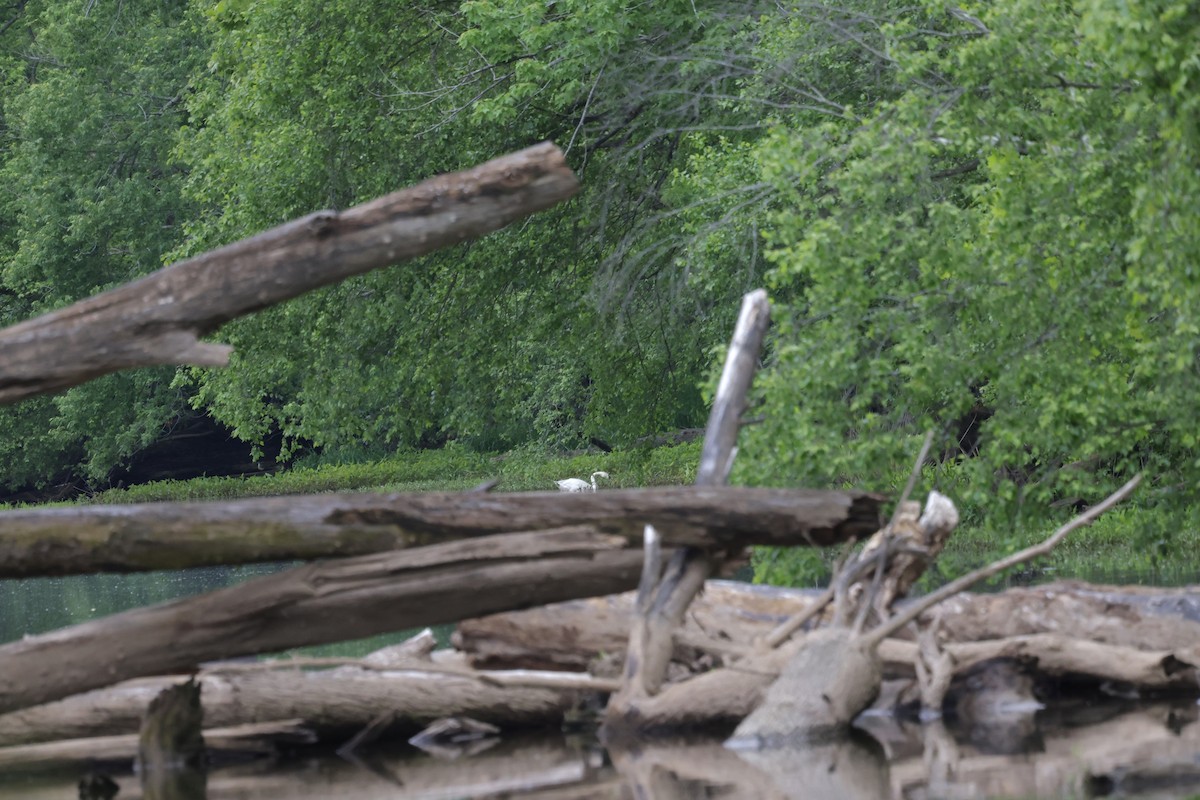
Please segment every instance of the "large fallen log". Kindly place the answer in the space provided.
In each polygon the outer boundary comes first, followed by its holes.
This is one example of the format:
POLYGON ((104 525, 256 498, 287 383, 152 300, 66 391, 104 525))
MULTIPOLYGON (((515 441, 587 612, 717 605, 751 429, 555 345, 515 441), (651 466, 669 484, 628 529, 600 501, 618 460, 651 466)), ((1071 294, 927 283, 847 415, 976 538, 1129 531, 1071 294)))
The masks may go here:
MULTIPOLYGON (((1095 585, 1068 581, 985 594, 962 592, 919 618, 921 626, 940 618, 940 633, 946 645, 1068 632, 1075 638, 1146 651, 1168 650, 1200 645, 1200 587, 1158 588, 1095 585)), ((634 593, 628 592, 618 595, 566 601, 547 606, 485 616, 459 622, 453 640, 477 668, 523 668, 584 669, 600 655, 614 653, 627 640, 633 615, 634 593)), ((676 639, 676 659, 687 663, 703 653, 719 657, 744 654, 788 618, 803 613, 817 600, 818 591, 747 584, 733 581, 711 580, 691 606, 676 639)))
POLYGON ((0 331, 0 403, 11 403, 36 394, 63 389, 120 369, 161 364, 225 365, 231 347, 199 341, 227 321, 337 281, 483 235, 571 197, 579 187, 559 148, 543 143, 462 172, 441 176, 342 212, 322 210, 253 237, 172 265, 141 279, 51 313, 0 331))
MULTIPOLYGON (((927 611, 920 620, 923 625, 942 619, 943 647, 960 673, 989 658, 1019 657, 1030 661, 1042 675, 1065 675, 1152 691, 1194 688, 1200 655, 1200 623, 1187 616, 1200 597, 1198 588, 1148 590, 1061 583, 994 594, 960 593, 949 600, 955 612, 927 611), (1069 617, 1071 638, 1063 634, 1063 625, 1069 617)), ((753 668, 737 668, 736 659, 751 653, 784 620, 808 609, 817 599, 813 592, 711 581, 690 608, 675 641, 675 658, 686 665, 701 662, 701 656, 734 665, 667 686, 661 694, 643 703, 641 711, 664 727, 708 727, 724 730, 747 714, 796 649, 795 644, 753 660, 753 668)), ((499 614, 460 622, 454 641, 476 665, 499 669, 510 666, 580 668, 621 647, 634 618, 634 595, 563 602, 544 608, 499 614)), ((912 674, 918 649, 913 642, 889 640, 879 648, 884 668, 891 673, 912 674)))
POLYGON ((509 531, 525 531, 588 524, 600 533, 622 536, 640 545, 644 523, 656 525, 667 547, 687 545, 710 550, 740 550, 748 545, 826 546, 868 535, 878 528, 882 497, 867 492, 765 489, 698 486, 606 491, 601 493, 489 493, 479 492, 403 494, 354 493, 248 499, 235 501, 37 508, 0 512, 0 578, 166 569, 366 554, 509 531))
MULTIPOLYGON (((383 670, 344 667, 322 670, 287 668, 206 673, 198 677, 206 725, 219 728, 264 724, 286 719, 296 720, 313 738, 339 745, 386 714, 386 735, 411 735, 439 718, 465 716, 510 730, 531 727, 556 727, 583 691, 565 682, 561 688, 523 683, 539 683, 538 676, 520 670, 506 681, 503 673, 475 673, 443 664, 414 663, 383 670)), ((0 764, 8 748, 58 740, 75 740, 107 734, 131 734, 137 731, 148 704, 160 691, 183 680, 179 675, 139 679, 0 716, 0 764)))
POLYGON ((130 611, 0 646, 0 711, 15 710, 136 677, 186 671, 203 662, 350 639, 456 621, 480 614, 623 590, 635 585, 640 568, 640 553, 621 537, 605 536, 583 527, 480 538, 410 550, 308 565, 202 595, 130 611))

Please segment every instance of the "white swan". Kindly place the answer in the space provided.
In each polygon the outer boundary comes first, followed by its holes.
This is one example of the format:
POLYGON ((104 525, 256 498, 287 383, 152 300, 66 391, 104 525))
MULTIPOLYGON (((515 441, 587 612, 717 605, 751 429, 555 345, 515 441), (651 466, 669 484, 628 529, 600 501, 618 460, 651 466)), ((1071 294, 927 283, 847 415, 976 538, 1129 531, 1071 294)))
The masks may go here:
POLYGON ((587 481, 576 478, 572 478, 554 481, 561 492, 581 492, 590 491, 595 492, 598 488, 596 480, 597 476, 608 478, 608 473, 603 471, 592 472, 590 485, 587 481))

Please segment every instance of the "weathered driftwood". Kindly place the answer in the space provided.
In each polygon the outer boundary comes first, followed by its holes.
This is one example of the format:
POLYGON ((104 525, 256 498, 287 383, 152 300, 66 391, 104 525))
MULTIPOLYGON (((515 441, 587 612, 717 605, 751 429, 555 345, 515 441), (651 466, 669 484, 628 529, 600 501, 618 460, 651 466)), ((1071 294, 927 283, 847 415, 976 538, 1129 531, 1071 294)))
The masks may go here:
MULTIPOLYGON (((1047 540, 957 579, 897 611, 864 634, 836 623, 846 615, 835 609, 833 628, 807 634, 793 658, 798 665, 809 665, 809 669, 785 668, 762 702, 739 726, 730 742, 755 742, 770 748, 799 737, 848 730, 854 718, 869 706, 879 692, 883 678, 879 648, 882 642, 915 621, 920 614, 948 598, 1002 571, 1052 551, 1071 531, 1089 523, 1128 496, 1140 482, 1140 474, 1105 499, 1054 532, 1047 540), (800 699, 819 696, 823 703, 811 703, 800 699), (825 666, 819 671, 810 667, 818 662, 825 666), (818 651, 815 657, 807 652, 809 646, 818 651)), ((743 660, 742 669, 753 669, 754 656, 743 660)), ((874 598, 869 594, 859 602, 871 607, 874 598)), ((842 582, 844 576, 834 575, 835 586, 842 582)), ((876 575, 887 569, 881 560, 876 575)), ((929 711, 939 714, 941 710, 940 703, 929 711)), ((872 591, 880 585, 880 580, 872 580, 872 591)), ((876 556, 887 553, 887 547, 877 550, 876 556)), ((943 672, 953 668, 943 660, 943 672)), ((929 639, 931 649, 936 650, 936 641, 929 639)), ((926 677, 924 671, 918 671, 918 677, 926 677)))
MULTIPOLYGON (((955 672, 961 672, 983 662, 1000 658, 1009 658, 1030 663, 1039 673, 1050 676, 1068 675, 1127 686, 1130 691, 1197 690, 1197 668, 1200 664, 1200 648, 1195 640, 1180 643, 1178 648, 1145 650, 1093 641, 1064 633, 1040 633, 985 641, 942 644, 942 649, 949 656, 955 672)), ((888 662, 915 664, 919 661, 918 646, 910 642, 890 641, 881 646, 881 656, 888 662)))
MULTIPOLYGON (((922 626, 941 618, 942 649, 951 657, 955 676, 964 674, 983 659, 1015 656, 1030 664, 1035 673, 1115 685, 1131 691, 1194 689, 1200 653, 1200 621, 1191 618, 1200 601, 1197 588, 1153 590, 1060 583, 993 594, 959 594, 921 616, 922 626)), ((730 667, 671 685, 641 708, 664 728, 707 725, 726 730, 743 718, 787 661, 788 653, 755 660, 753 670, 738 669, 737 658, 748 653, 784 620, 806 611, 816 600, 816 592, 711 581, 691 607, 675 640, 674 660, 684 663, 731 663, 730 667)), ((632 592, 618 596, 574 601, 465 621, 458 626, 454 641, 476 665, 575 668, 595 667, 599 655, 614 652, 626 638, 634 616, 632 592)), ((918 656, 915 642, 890 639, 879 646, 886 672, 911 675, 918 656)))
MULTIPOLYGON (((638 705, 658 692, 665 680, 673 648, 673 638, 690 603, 719 564, 723 556, 714 549, 685 545, 673 555, 660 572, 657 543, 651 535, 657 527, 653 520, 641 519, 647 526, 647 553, 636 602, 638 612, 629 637, 622 689, 610 699, 605 715, 605 726, 611 737, 640 725, 638 705)), ((720 487, 727 482, 736 452, 736 439, 769 320, 769 304, 765 290, 755 290, 744 297, 709 418, 696 481, 698 487, 720 487)))
MULTIPOLYGON (((1069 633, 1075 638, 1142 651, 1187 652, 1200 644, 1200 587, 1150 589, 1059 582, 1033 587, 1019 587, 992 594, 960 593, 917 619, 922 627, 940 620, 938 631, 944 647, 983 645, 989 640, 1069 633)), ((466 620, 458 624, 453 641, 475 667, 496 669, 519 668, 587 669, 602 654, 613 654, 626 642, 633 617, 634 594, 630 591, 619 595, 582 599, 466 620)), ((705 655, 722 659, 743 655, 787 619, 806 612, 819 598, 817 592, 711 579, 691 606, 675 639, 674 660, 688 664, 705 655)), ((888 642, 882 653, 889 672, 911 663, 914 645, 888 642)))
POLYGON ((491 494, 480 492, 403 494, 354 493, 264 498, 222 502, 161 503, 21 509, 0 512, 0 578, 73 574, 103 571, 131 571, 292 560, 366 554, 509 531, 527 531, 575 525, 592 525, 597 532, 627 537, 640 545, 643 523, 655 524, 667 546, 691 545, 704 548, 738 550, 750 544, 827 546, 869 534, 878 527, 882 497, 863 492, 707 487, 664 487, 574 494, 551 493, 491 494))
MULTIPOLYGON (((617 653, 627 643, 634 616, 634 592, 576 600, 464 620, 457 625, 452 641, 477 668, 587 669, 599 656, 617 653)), ((775 625, 808 607, 814 600, 817 592, 711 579, 691 605, 674 639, 674 661, 690 663, 703 654, 724 658, 748 653, 775 625)))
POLYGON ((120 369, 161 364, 223 365, 229 357, 230 347, 199 341, 227 321, 334 282, 483 235, 571 197, 579 187, 559 148, 543 143, 462 172, 441 176, 342 212, 322 210, 253 237, 175 264, 141 279, 54 312, 0 331, 0 403, 11 403, 36 394, 63 389, 120 369))
MULTIPOLYGON (((411 735, 435 720, 450 716, 466 716, 510 730, 535 726, 556 727, 578 698, 589 690, 562 680, 558 686, 526 671, 477 673, 431 662, 415 662, 386 669, 339 668, 326 670, 287 668, 204 673, 197 678, 207 725, 222 728, 288 719, 302 724, 309 740, 341 744, 385 713, 388 736, 411 735)), ((0 759, 8 746, 136 731, 151 699, 164 689, 180 682, 178 675, 130 681, 0 717, 0 759)))
POLYGON ((451 622, 485 613, 622 590, 634 585, 640 566, 639 554, 623 538, 599 535, 589 529, 573 528, 554 531, 478 538, 412 550, 312 564, 203 595, 130 611, 0 646, 0 710, 11 711, 136 677, 188 670, 203 662, 451 622))
MULTIPOLYGON (((461 654, 451 650, 434 651, 435 639, 429 628, 404 642, 378 650, 363 658, 295 658, 248 662, 218 662, 204 666, 197 679, 209 725, 227 726, 260 723, 275 719, 283 707, 302 717, 308 739, 342 742, 348 731, 360 731, 380 723, 381 711, 388 717, 381 723, 395 733, 411 733, 433 720, 454 716, 496 721, 507 728, 558 723, 577 696, 615 691, 617 681, 593 678, 580 673, 519 670, 483 671, 470 668, 461 654)), ((145 728, 146 707, 165 690, 179 684, 178 676, 139 679, 0 716, 0 747, 126 733, 145 728)))

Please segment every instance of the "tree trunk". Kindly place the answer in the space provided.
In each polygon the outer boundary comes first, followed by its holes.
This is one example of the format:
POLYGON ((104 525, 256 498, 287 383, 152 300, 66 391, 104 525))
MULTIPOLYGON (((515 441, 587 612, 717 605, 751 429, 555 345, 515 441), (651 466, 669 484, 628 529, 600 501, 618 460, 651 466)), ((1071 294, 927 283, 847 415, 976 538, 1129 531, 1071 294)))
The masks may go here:
POLYGON ((255 236, 168 267, 136 281, 0 331, 0 403, 12 403, 37 394, 60 390, 121 369, 160 364, 225 365, 231 347, 199 341, 229 320, 281 302, 315 288, 480 236, 574 196, 579 187, 560 150, 551 143, 542 143, 461 172, 441 176, 342 212, 320 211, 255 236))

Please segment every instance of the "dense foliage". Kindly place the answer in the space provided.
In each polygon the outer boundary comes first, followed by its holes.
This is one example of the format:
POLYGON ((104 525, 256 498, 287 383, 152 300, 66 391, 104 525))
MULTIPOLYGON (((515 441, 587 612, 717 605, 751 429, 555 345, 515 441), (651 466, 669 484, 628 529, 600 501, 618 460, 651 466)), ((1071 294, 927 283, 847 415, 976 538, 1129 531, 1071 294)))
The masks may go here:
POLYGON ((574 0, 392 3, 385 0, 200 0, 148 3, 28 0, 9 7, 0 23, 0 170, 7 190, 0 208, 0 316, 11 322, 321 207, 344 207, 547 138, 560 144, 585 185, 578 200, 475 243, 361 277, 228 326, 219 334, 238 348, 228 370, 157 370, 120 375, 0 414, 1 483, 12 487, 76 473, 96 483, 187 414, 208 413, 253 443, 278 430, 287 443, 350 459, 455 440, 476 451, 527 445, 573 447, 594 436, 616 444, 705 419, 705 389, 743 292, 765 282, 777 308, 757 404, 766 421, 750 431, 736 477, 754 483, 892 487, 902 478, 926 428, 939 434, 931 476, 975 509, 1042 516, 1050 503, 1088 502, 1131 471, 1148 469, 1155 501, 1185 503, 1200 479, 1196 425, 1200 203, 1200 11, 1184 1, 813 2, 807 3, 574 0))

